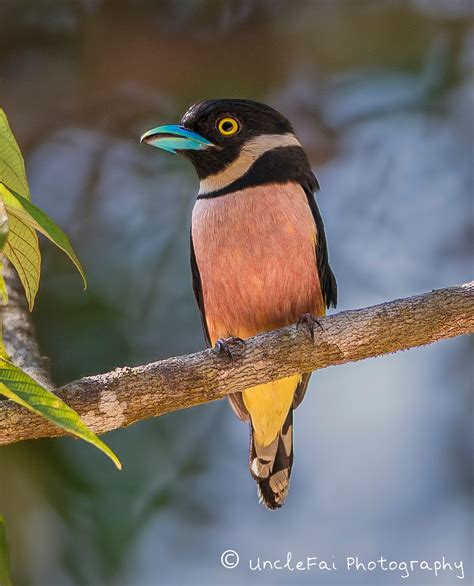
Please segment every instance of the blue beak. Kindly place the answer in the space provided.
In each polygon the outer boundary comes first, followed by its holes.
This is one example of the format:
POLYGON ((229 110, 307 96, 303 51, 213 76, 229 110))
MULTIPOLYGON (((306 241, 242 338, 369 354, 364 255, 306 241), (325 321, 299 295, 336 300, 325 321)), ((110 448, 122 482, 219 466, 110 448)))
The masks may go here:
POLYGON ((178 125, 166 125, 151 129, 144 133, 140 141, 165 150, 174 153, 185 150, 202 150, 214 146, 213 143, 197 133, 186 129, 178 125))

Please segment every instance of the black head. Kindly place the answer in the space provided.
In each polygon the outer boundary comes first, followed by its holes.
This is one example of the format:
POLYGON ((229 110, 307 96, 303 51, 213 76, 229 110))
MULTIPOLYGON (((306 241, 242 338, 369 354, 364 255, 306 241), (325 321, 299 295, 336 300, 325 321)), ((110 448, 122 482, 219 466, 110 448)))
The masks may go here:
POLYGON ((237 159, 243 145, 252 138, 263 135, 277 135, 294 134, 291 124, 283 115, 269 106, 255 101, 238 99, 215 99, 198 103, 190 107, 181 120, 181 125, 185 128, 200 134, 209 140, 219 148, 200 151, 183 151, 183 155, 190 159, 195 167, 200 179, 223 170, 228 164, 237 159))
POLYGON ((289 121, 279 112, 267 105, 255 101, 239 99, 214 99, 197 103, 190 107, 178 126, 164 126, 150 130, 142 137, 142 141, 164 149, 181 154, 192 162, 201 181, 201 194, 229 191, 231 186, 237 188, 234 183, 240 182, 251 173, 247 185, 275 181, 288 181, 309 173, 316 184, 306 156, 289 121))

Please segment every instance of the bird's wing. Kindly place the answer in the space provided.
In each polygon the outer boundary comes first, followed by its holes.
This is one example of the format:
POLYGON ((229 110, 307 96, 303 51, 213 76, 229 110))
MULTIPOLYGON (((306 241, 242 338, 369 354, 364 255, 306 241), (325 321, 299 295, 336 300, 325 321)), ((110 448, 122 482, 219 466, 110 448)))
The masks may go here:
MULTIPOLYGON (((192 237, 192 232, 190 238, 191 266, 193 289, 196 301, 200 312, 202 327, 206 342, 209 347, 212 346, 205 316, 205 310, 204 306, 201 279, 196 259, 192 237)), ((249 420, 249 415, 243 401, 242 394, 239 392, 229 394, 228 396, 231 406, 238 418, 244 421, 249 420)))
POLYGON ((337 282, 329 264, 327 243, 323 221, 312 190, 309 190, 303 186, 305 190, 310 208, 315 222, 317 235, 316 248, 316 264, 322 293, 326 307, 336 307, 337 303, 337 282))
POLYGON ((238 418, 242 421, 249 421, 250 418, 249 413, 245 406, 241 391, 240 392, 228 394, 228 398, 231 406, 234 412, 238 418))
POLYGON ((201 279, 196 259, 192 237, 192 233, 190 233, 190 248, 191 260, 192 284, 195 297, 200 312, 202 327, 206 343, 209 347, 212 345, 209 334, 205 317, 205 312, 203 298, 201 279))
MULTIPOLYGON (((337 301, 337 285, 335 277, 329 264, 327 243, 325 233, 323 221, 314 196, 314 185, 308 186, 302 186, 307 196, 308 202, 310 208, 315 222, 317 237, 315 254, 316 258, 316 270, 317 268, 324 303, 327 308, 331 307, 336 307, 337 301)), ((311 372, 303 375, 294 395, 293 406, 294 409, 298 407, 304 398, 310 380, 311 372)))
POLYGON ((298 385, 295 391, 293 399, 292 408, 295 409, 299 406, 305 396, 311 375, 311 373, 306 373, 301 376, 301 381, 298 385))

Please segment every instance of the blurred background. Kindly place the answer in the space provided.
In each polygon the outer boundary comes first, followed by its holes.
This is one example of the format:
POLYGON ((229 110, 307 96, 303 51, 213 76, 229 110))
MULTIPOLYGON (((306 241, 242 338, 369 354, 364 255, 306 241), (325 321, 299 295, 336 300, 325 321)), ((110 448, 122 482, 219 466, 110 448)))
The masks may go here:
MULTIPOLYGON (((43 353, 49 356, 54 380, 59 384, 121 365, 133 365, 204 348, 199 318, 192 294, 188 247, 190 215, 198 185, 192 167, 182 159, 138 144, 139 135, 151 126, 177 122, 191 103, 210 97, 245 97, 267 102, 288 115, 305 147, 322 187, 318 200, 326 224, 331 260, 340 287, 340 309, 355 308, 462 282, 472 278, 472 244, 474 43, 470 0, 134 0, 0 0, 0 101, 25 154, 33 198, 68 232, 88 274, 89 288, 85 294, 75 270, 53 247, 43 243, 44 275, 34 316, 43 353)), ((397 572, 341 573, 250 572, 245 559, 313 556, 341 562, 346 555, 403 560, 464 559, 466 583, 473 579, 469 561, 472 547, 471 358, 468 339, 462 338, 391 356, 317 372, 295 423, 295 467, 287 506, 271 514, 257 503, 255 484, 247 471, 248 432, 223 401, 141 423, 105 436, 125 466, 121 474, 97 450, 71 439, 35 441, 0 449, 0 509, 8 524, 15 583, 28 586, 205 584, 454 584, 454 575, 417 573, 405 581, 397 572), (220 554, 231 547, 245 560, 233 572, 220 566, 220 554)))

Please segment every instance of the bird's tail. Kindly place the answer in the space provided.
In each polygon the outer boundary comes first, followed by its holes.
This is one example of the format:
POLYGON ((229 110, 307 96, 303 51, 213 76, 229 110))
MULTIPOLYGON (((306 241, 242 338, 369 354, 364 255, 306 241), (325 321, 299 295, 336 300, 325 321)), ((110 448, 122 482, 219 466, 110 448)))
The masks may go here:
POLYGON ((269 445, 264 447, 259 445, 255 440, 252 424, 250 422, 250 451, 249 464, 251 475, 257 482, 260 500, 267 508, 274 510, 282 506, 288 493, 290 479, 293 461, 293 409, 291 408, 280 431, 274 441, 269 445))

